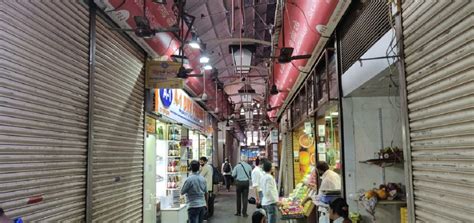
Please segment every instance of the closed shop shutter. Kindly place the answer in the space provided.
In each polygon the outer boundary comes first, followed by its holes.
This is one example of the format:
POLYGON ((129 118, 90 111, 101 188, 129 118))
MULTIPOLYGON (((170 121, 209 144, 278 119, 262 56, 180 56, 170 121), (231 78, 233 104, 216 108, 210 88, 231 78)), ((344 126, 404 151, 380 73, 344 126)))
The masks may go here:
POLYGON ((339 26, 339 30, 338 31, 341 38, 341 52, 340 59, 341 57, 342 74, 346 71, 363 56, 365 52, 385 34, 390 30, 389 10, 389 6, 386 1, 378 1, 372 0, 370 1, 352 1, 352 10, 348 11, 348 15, 345 15, 339 26))
POLYGON ((474 214, 474 140, 474 80, 473 61, 474 43, 473 39, 474 29, 472 29, 474 4, 471 0, 455 0, 451 1, 404 1, 402 8, 407 95, 409 118, 412 175, 414 198, 414 213, 417 222, 472 222, 474 214))
POLYGON ((53 222, 60 220, 71 222, 85 221, 87 128, 88 94, 88 7, 77 1, 0 1, 0 205, 11 219, 20 217, 25 221, 38 221, 53 222))
POLYGON ((93 162, 92 217, 94 222, 112 221, 110 222, 137 221, 142 221, 143 185, 144 137, 144 66, 145 54, 131 43, 122 33, 109 30, 110 25, 102 17, 97 17, 96 76, 94 94, 94 112, 93 131, 94 137, 93 162))
POLYGON ((288 165, 287 171, 288 183, 287 190, 289 193, 293 189, 295 185, 294 172, 294 164, 293 143, 292 132, 288 131, 285 136, 286 140, 285 150, 287 159, 287 167, 288 165))

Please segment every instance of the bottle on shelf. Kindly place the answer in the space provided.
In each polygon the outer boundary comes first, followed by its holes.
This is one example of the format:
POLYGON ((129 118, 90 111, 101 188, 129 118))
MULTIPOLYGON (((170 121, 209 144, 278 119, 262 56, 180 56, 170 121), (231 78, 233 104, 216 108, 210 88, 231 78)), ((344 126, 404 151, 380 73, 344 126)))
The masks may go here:
POLYGON ((176 179, 175 178, 177 177, 173 177, 172 180, 171 184, 171 188, 174 188, 172 189, 176 188, 176 179))

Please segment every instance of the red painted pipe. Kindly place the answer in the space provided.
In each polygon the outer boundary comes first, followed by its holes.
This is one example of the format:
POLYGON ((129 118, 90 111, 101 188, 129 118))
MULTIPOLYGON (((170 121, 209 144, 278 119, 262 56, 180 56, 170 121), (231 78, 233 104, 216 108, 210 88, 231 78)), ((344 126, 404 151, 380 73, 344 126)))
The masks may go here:
MULTIPOLYGON (((295 1, 289 0, 285 5, 285 9, 283 14, 285 24, 285 33, 280 34, 278 48, 283 47, 282 39, 285 34, 285 40, 284 47, 294 47, 293 56, 298 55, 311 54, 321 39, 321 33, 329 22, 330 17, 334 12, 340 1, 328 0, 303 0, 295 1)), ((285 91, 278 94, 270 96, 269 102, 272 107, 281 106, 288 95, 286 91, 290 91, 293 87, 297 79, 300 72, 296 67, 304 67, 308 61, 306 60, 296 60, 292 61, 293 65, 290 63, 284 64, 274 63, 275 83, 279 90, 285 91)), ((275 116, 278 110, 276 109, 267 114, 271 117, 275 116)))

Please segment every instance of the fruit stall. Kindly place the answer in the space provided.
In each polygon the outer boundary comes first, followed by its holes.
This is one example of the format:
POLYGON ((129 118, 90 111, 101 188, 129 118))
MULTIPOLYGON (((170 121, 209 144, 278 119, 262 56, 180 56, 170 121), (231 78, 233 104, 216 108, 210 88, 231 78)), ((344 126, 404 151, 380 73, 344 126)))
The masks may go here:
POLYGON ((294 220, 299 219, 303 220, 309 216, 310 216, 315 206, 311 199, 308 199, 312 193, 316 193, 317 184, 316 171, 314 171, 314 167, 311 167, 309 172, 303 177, 302 182, 298 183, 293 191, 289 195, 288 197, 281 198, 280 201, 281 204, 279 208, 282 218, 282 220, 294 220))
POLYGON ((294 190, 289 196, 285 198, 281 198, 280 203, 281 203, 280 210, 282 216, 282 220, 297 219, 303 219, 305 216, 305 211, 307 212, 310 206, 304 204, 312 202, 307 202, 303 203, 303 200, 307 197, 310 190, 307 186, 302 183, 299 183, 294 190))

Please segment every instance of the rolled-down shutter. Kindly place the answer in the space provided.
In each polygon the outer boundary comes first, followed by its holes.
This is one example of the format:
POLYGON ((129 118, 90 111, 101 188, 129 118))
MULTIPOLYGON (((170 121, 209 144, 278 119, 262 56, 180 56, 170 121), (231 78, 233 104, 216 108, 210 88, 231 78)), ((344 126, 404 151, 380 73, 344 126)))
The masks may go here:
POLYGON ((285 168, 287 172, 286 177, 287 175, 287 182, 286 186, 285 191, 289 193, 293 190, 295 184, 294 180, 294 167, 293 150, 293 146, 292 135, 291 131, 289 131, 284 134, 285 141, 284 144, 284 149, 286 157, 286 168, 285 168))
POLYGON ((474 3, 470 0, 453 0, 451 1, 405 1, 402 6, 403 29, 405 53, 407 93, 408 97, 409 121, 414 194, 415 216, 417 222, 472 222, 474 214, 473 206, 474 202, 474 79, 473 62, 474 42, 473 15, 474 3))
POLYGON ((144 130, 144 65, 145 53, 139 50, 126 38, 120 33, 109 30, 110 25, 103 18, 97 17, 96 75, 94 89, 94 98, 95 102, 94 109, 93 132, 94 136, 93 161, 93 194, 92 201, 93 211, 92 215, 93 221, 99 222, 108 221, 141 221, 142 217, 143 191, 144 130))
POLYGON ((39 221, 54 222, 58 220, 70 221, 83 221, 85 214, 87 130, 88 91, 88 8, 78 1, 0 1, 0 207, 4 209, 9 217, 14 218, 20 217, 26 221, 39 221))

